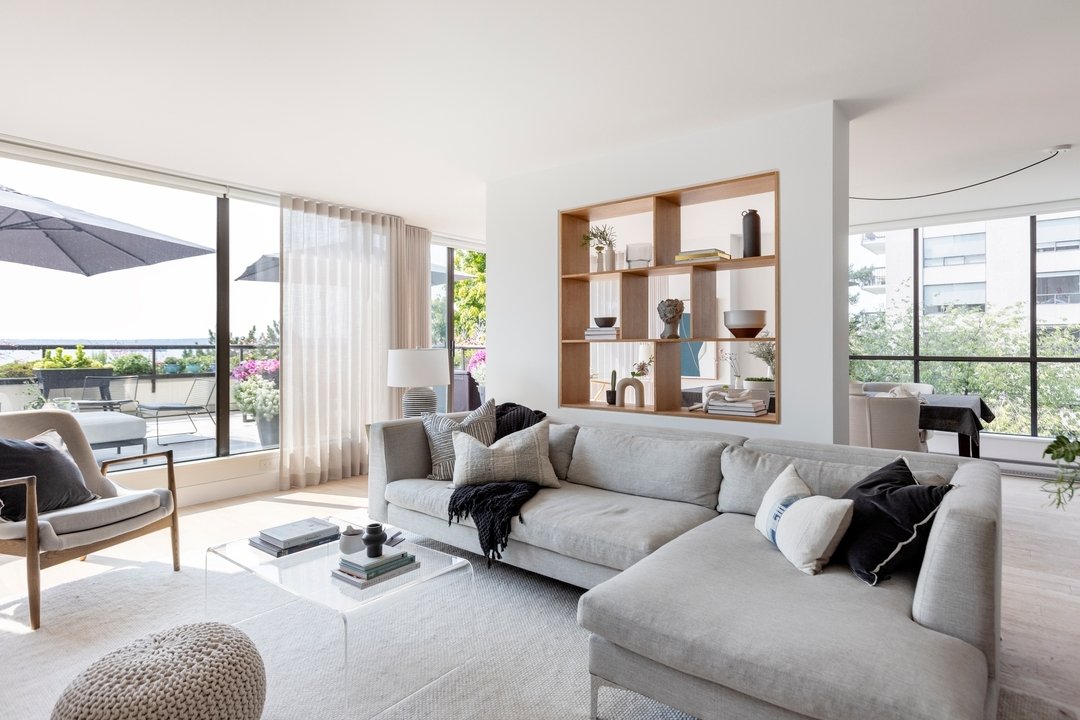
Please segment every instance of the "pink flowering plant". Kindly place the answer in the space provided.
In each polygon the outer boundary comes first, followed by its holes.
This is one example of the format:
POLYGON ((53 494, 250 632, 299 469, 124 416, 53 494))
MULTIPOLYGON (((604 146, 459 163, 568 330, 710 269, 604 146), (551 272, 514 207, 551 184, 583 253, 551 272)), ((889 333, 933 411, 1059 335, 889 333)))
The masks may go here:
POLYGON ((472 355, 467 366, 467 370, 472 376, 478 385, 484 385, 486 380, 486 349, 480 349, 472 355))
POLYGON ((237 404, 244 413, 251 416, 270 418, 276 417, 280 411, 280 400, 278 386, 280 361, 276 359, 267 359, 263 360, 249 360, 239 363, 230 373, 231 378, 236 381, 232 392, 237 404))

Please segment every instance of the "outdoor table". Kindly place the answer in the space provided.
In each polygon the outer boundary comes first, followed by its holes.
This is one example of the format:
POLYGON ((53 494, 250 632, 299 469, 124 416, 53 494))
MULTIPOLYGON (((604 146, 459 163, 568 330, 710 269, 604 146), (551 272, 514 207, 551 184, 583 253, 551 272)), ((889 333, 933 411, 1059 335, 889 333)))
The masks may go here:
POLYGON ((919 428, 930 430, 938 430, 957 433, 959 456, 980 458, 979 445, 979 433, 983 426, 982 421, 991 422, 996 416, 979 395, 962 395, 922 394, 921 398, 919 428))

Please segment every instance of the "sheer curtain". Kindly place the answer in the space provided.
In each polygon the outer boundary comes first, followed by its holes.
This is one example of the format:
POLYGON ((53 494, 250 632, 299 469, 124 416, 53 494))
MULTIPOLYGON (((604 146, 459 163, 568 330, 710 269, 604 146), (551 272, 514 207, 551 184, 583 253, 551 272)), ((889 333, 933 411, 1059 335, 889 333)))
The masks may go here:
POLYGON ((282 321, 281 408, 282 488, 307 486, 367 472, 366 424, 391 417, 393 396, 386 384, 387 351, 390 346, 393 312, 392 248, 405 235, 405 224, 401 218, 282 195, 282 252, 281 257, 282 321))
MULTIPOLYGON (((431 267, 430 248, 431 232, 423 228, 406 225, 404 237, 392 244, 392 308, 393 318, 389 348, 430 348, 431 334, 431 267)), ((401 399, 407 388, 391 388, 392 402, 390 417, 401 417, 401 399)))

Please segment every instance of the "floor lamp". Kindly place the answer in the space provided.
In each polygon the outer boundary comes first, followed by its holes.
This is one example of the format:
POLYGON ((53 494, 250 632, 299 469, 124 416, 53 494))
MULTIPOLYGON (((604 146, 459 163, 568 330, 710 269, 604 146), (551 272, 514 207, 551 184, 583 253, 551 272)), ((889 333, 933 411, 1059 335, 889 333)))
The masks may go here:
POLYGON ((403 387, 408 388, 402 399, 402 417, 416 417, 426 413, 437 413, 437 396, 431 386, 440 385, 448 385, 450 381, 449 361, 446 348, 424 349, 390 349, 388 357, 388 386, 393 387, 403 387))

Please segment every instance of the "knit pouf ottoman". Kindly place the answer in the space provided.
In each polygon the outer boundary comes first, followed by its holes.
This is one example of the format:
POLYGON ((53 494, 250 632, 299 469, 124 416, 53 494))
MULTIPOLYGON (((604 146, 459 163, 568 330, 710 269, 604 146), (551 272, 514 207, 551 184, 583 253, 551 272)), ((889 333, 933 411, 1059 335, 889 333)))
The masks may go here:
POLYGON ((95 662, 73 680, 63 693, 53 709, 52 720, 259 720, 266 692, 265 671, 261 656, 248 636, 232 626, 219 623, 197 623, 173 628, 135 641, 108 654, 95 662))

